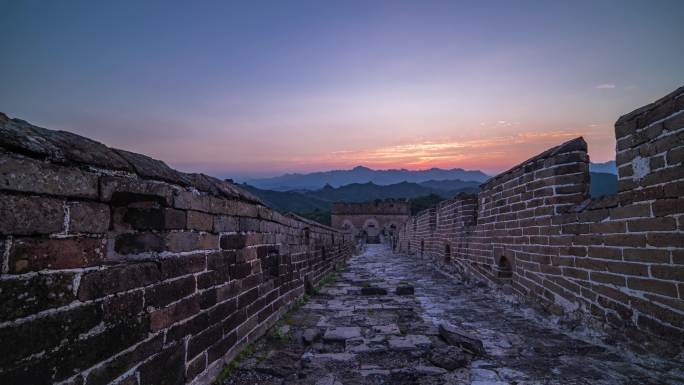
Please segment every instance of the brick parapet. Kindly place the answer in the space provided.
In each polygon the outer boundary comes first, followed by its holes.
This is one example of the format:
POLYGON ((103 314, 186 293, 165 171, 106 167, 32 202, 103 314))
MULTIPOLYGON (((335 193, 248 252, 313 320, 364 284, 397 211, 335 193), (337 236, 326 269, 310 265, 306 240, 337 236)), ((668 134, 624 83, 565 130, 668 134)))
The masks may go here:
POLYGON ((594 199, 588 198, 589 176, 586 143, 580 138, 565 143, 528 160, 484 183, 476 198, 457 197, 436 207, 436 226, 431 225, 423 213, 411 218, 400 232, 400 250, 420 255, 416 246, 422 242, 430 245, 430 260, 446 269, 455 270, 484 281, 495 287, 505 288, 559 316, 571 317, 616 336, 636 350, 673 356, 681 352, 684 337, 684 157, 684 87, 664 98, 619 119, 616 126, 619 191, 617 195, 594 199), (459 207, 474 207, 471 221, 461 227, 453 223, 459 207))

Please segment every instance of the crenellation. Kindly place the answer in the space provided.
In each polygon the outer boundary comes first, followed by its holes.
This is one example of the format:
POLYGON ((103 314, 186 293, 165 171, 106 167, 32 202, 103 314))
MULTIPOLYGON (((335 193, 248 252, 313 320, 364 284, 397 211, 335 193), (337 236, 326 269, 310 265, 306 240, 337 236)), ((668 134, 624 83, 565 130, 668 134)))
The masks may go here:
POLYGON ((588 197, 589 175, 586 143, 580 138, 565 143, 528 160, 484 183, 478 195, 471 198, 457 197, 438 206, 436 212, 426 211, 410 218, 399 233, 400 250, 429 260, 440 268, 475 277, 505 291, 511 290, 521 298, 537 303, 552 313, 566 317, 580 317, 586 323, 611 334, 632 347, 664 355, 678 351, 684 338, 683 268, 680 250, 684 245, 681 225, 684 215, 681 160, 674 155, 668 161, 667 154, 678 154, 683 139, 684 87, 656 102, 620 118, 616 124, 620 193, 592 200, 588 197), (453 226, 453 206, 473 205, 473 219, 462 226, 453 226), (455 253, 452 240, 458 240, 455 253), (431 222, 434 215, 436 227, 431 222))

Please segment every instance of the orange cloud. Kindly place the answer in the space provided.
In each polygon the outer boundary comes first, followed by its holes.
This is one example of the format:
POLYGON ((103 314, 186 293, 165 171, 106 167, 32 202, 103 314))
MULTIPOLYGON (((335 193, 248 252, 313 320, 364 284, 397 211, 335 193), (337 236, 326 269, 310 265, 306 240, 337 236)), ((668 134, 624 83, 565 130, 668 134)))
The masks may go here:
MULTIPOLYGON (((423 140, 416 143, 406 143, 369 149, 336 151, 314 159, 309 158, 305 161, 317 164, 326 164, 336 167, 346 167, 360 165, 377 168, 398 168, 421 169, 434 167, 449 168, 455 167, 484 169, 493 172, 502 171, 548 148, 582 135, 591 143, 594 138, 602 149, 611 139, 605 132, 603 125, 593 125, 587 129, 579 130, 564 130, 539 132, 535 131, 522 132, 515 134, 498 136, 487 138, 476 138, 453 140, 423 140)), ((600 161, 611 159, 614 153, 610 152, 606 157, 598 157, 600 161)))

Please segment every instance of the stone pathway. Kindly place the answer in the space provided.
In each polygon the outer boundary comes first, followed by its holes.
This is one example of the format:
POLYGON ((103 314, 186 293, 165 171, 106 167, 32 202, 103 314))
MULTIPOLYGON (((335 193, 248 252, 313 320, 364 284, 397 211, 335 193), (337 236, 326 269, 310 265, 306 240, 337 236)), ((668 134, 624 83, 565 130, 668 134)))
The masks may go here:
POLYGON ((578 334, 573 335, 554 324, 538 319, 532 310, 496 297, 486 288, 464 283, 440 273, 415 258, 394 254, 383 245, 368 245, 364 254, 351 258, 347 268, 300 309, 291 313, 253 346, 253 353, 239 364, 224 381, 223 385, 282 384, 338 385, 373 384, 467 384, 471 385, 612 384, 656 385, 684 383, 684 370, 681 366, 655 361, 631 360, 578 334), (472 346, 450 344, 440 335, 439 324, 448 324, 482 342, 486 355, 477 354, 472 346))

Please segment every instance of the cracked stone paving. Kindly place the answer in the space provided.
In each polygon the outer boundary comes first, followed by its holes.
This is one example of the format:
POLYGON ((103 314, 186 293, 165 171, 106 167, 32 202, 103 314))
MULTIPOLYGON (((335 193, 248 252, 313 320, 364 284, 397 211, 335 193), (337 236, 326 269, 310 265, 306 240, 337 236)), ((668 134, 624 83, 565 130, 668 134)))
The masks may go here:
POLYGON ((559 322, 554 323, 528 307, 479 285, 471 284, 441 273, 419 258, 394 253, 384 245, 367 245, 365 251, 349 260, 347 266, 336 274, 334 280, 312 296, 304 306, 291 312, 252 347, 222 381, 223 385, 272 384, 350 385, 357 384, 468 384, 472 385, 575 384, 680 384, 684 382, 684 371, 681 364, 634 356, 603 344, 597 336, 559 322))

